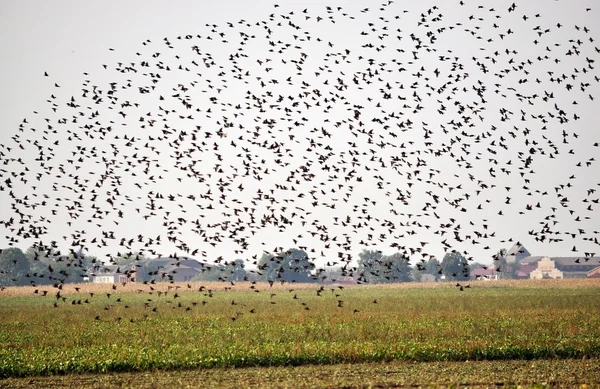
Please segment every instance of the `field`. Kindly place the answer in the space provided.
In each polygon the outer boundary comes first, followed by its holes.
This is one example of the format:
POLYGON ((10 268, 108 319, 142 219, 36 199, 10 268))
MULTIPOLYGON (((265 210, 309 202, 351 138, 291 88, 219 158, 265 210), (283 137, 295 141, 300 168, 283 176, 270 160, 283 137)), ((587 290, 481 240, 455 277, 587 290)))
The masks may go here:
POLYGON ((176 382, 197 386, 256 386, 298 387, 302 381, 317 387, 379 385, 439 384, 444 385, 509 383, 513 384, 598 385, 600 378, 600 280, 506 281, 473 283, 462 291, 453 284, 404 284, 389 286, 325 286, 318 294, 316 285, 223 284, 161 285, 119 285, 115 291, 110 285, 87 285, 65 286, 58 300, 53 289, 44 298, 29 287, 5 289, 0 295, 0 378, 0 386, 50 386, 108 386, 117 382, 126 386, 162 387, 161 382, 176 382))

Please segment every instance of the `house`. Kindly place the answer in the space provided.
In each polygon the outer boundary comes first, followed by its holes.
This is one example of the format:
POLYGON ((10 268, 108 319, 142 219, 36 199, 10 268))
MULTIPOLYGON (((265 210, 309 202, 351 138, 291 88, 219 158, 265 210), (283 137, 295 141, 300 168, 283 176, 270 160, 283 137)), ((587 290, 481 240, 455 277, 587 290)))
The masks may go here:
POLYGON ((90 280, 94 283, 120 283, 135 282, 135 269, 131 270, 123 270, 123 272, 119 266, 102 266, 95 271, 90 280))
POLYGON ((165 274, 169 281, 178 282, 188 282, 197 275, 202 273, 202 271, 188 266, 183 266, 181 265, 177 266, 171 265, 161 270, 160 274, 165 274))
POLYGON ((492 268, 488 269, 479 268, 474 270, 470 272, 470 276, 475 280, 498 280, 500 276, 499 272, 492 268))
POLYGON ((520 243, 517 243, 511 247, 507 252, 506 255, 506 259, 507 263, 511 263, 520 262, 525 258, 531 256, 531 255, 524 246, 520 243))
POLYGON ((530 264, 520 264, 515 273, 516 278, 519 279, 530 279, 530 273, 536 269, 537 267, 537 261, 536 263, 530 264))
POLYGON ((188 282, 197 275, 209 270, 216 266, 201 262, 200 262, 192 258, 186 257, 180 257, 176 258, 170 257, 160 257, 146 262, 144 267, 146 274, 152 275, 157 281, 178 282, 188 282))
POLYGON ((589 278, 600 278, 600 266, 599 266, 595 268, 586 273, 586 277, 589 278))
POLYGON ((538 261, 536 269, 530 273, 530 278, 533 279, 546 279, 544 278, 560 279, 564 278, 563 272, 555 267, 555 261, 554 261, 548 257, 544 257, 538 261))

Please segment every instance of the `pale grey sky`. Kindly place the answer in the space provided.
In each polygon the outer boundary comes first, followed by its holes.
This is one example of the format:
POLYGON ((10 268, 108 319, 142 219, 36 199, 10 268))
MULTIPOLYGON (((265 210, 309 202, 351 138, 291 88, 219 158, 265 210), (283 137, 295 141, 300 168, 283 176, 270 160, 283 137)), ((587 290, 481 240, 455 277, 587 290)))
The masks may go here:
MULTIPOLYGON (((162 255, 182 251, 167 243, 168 222, 177 227, 179 240, 211 257, 249 257, 278 246, 314 248, 315 259, 335 259, 340 251, 355 256, 365 247, 394 253, 393 243, 424 253, 443 257, 444 246, 466 251, 478 261, 486 263, 499 248, 512 246, 503 240, 521 241, 535 255, 577 255, 599 251, 597 242, 599 189, 597 114, 598 85, 597 14, 593 1, 515 1, 506 1, 488 2, 428 1, 421 2, 295 1, 256 1, 182 2, 176 6, 158 1, 130 2, 0 2, 0 67, 0 153, 0 182, 12 178, 14 194, 37 208, 17 207, 40 226, 48 227, 45 243, 54 240, 66 250, 79 230, 85 230, 89 253, 100 255, 129 250, 119 240, 162 237, 163 244, 154 246, 162 255), (281 233, 277 227, 253 228, 271 214, 294 222, 281 233), (44 174, 37 157, 40 149, 50 156, 49 147, 54 151, 50 174, 44 174), (163 194, 152 217, 146 218, 149 192, 163 194), (101 248, 89 242, 103 239, 103 232, 114 231, 116 239, 101 248), (226 198, 219 204, 219 180, 231 183, 225 189, 226 198), (95 208, 110 211, 103 220, 91 219, 95 208), (239 254, 235 236, 247 239, 247 250, 239 254), (273 197, 274 202, 254 200, 259 190, 273 197), (187 176, 190 162, 205 181, 187 176), (92 100, 94 87, 102 91, 102 103, 92 100), (195 233, 197 218, 209 242, 195 233), (522 162, 533 150, 533 163, 525 169, 522 162), (114 129, 102 138, 96 131, 109 126, 114 129), (186 109, 179 98, 185 95, 194 108, 186 109), (115 105, 110 105, 111 82, 115 87, 115 105), (101 158, 123 164, 106 167, 101 158), (233 227, 247 226, 229 239, 233 227), (199 198, 210 189, 212 201, 199 198), (560 123, 561 109, 570 121, 560 123), (49 124, 58 132, 43 134, 49 124), (251 167, 249 176, 243 177, 246 163, 251 167), (531 231, 546 238, 538 243, 531 231), (106 200, 115 196, 114 209, 106 200), (203 140, 207 145, 190 151, 203 140), (107 180, 95 186, 108 171, 107 180), (243 208, 255 208, 253 216, 243 208), (19 182, 21 172, 28 183, 19 182)), ((18 219, 7 189, 0 193, 0 220, 18 219)), ((0 226, 0 247, 6 247, 21 225, 0 226)), ((34 240, 20 239, 16 246, 26 249, 34 240)))

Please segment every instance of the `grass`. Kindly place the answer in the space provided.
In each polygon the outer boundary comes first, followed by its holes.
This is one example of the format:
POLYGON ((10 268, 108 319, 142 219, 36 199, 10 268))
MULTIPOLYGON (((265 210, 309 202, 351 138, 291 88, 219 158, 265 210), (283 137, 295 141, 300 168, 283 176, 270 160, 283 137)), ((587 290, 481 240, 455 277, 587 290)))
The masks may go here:
MULTIPOLYGON (((435 364, 467 361, 505 364, 514 361, 534 360, 557 363, 585 358, 596 362, 600 355, 600 280, 564 280, 560 281, 479 282, 462 292, 450 284, 366 286, 344 288, 326 287, 318 297, 315 285, 257 285, 258 293, 250 289, 250 284, 237 284, 224 291, 225 284, 206 284, 201 293, 198 284, 168 290, 169 285, 129 285, 112 290, 110 285, 84 285, 78 293, 70 286, 65 286, 56 309, 54 291, 44 297, 33 294, 33 287, 9 288, 0 293, 0 377, 36 377, 61 374, 120 373, 162 372, 156 376, 175 374, 173 370, 223 369, 268 367, 272 369, 299 366, 354 364, 368 371, 381 362, 435 364)), ((503 382, 524 382, 508 377, 503 382)), ((335 371, 335 366, 329 366, 327 371, 335 371)))

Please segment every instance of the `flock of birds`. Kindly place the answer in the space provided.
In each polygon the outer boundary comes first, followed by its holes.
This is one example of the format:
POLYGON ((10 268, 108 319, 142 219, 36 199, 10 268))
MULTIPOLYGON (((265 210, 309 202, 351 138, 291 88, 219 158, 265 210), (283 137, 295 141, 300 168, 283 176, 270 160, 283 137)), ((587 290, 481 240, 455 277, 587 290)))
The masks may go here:
MULTIPOLYGON (((599 200, 595 156, 599 143, 580 131, 581 107, 594 100, 600 79, 594 67, 599 52, 589 27, 547 22, 541 13, 524 13, 516 2, 503 9, 457 1, 429 8, 416 15, 401 9, 401 1, 387 1, 381 5, 354 11, 328 6, 316 14, 307 9, 285 12, 277 4, 266 20, 207 24, 202 31, 156 40, 146 39, 131 60, 102 65, 99 76, 115 80, 99 85, 87 71, 81 89, 69 92, 56 81, 47 112, 22 120, 10 144, 0 144, 0 192, 4 220, 0 220, 10 246, 32 241, 41 254, 70 256, 76 269, 80 253, 112 250, 112 254, 162 256, 161 248, 172 247, 174 264, 185 255, 211 262, 211 250, 234 246, 234 256, 244 257, 261 242, 278 262, 285 257, 285 246, 304 249, 313 260, 333 260, 343 267, 344 275, 361 278, 351 253, 357 248, 393 248, 418 266, 435 256, 422 235, 437 239, 444 250, 478 244, 495 253, 487 242, 498 239, 492 225, 500 220, 525 215, 535 222, 529 235, 538 242, 552 243, 581 238, 590 246, 599 244, 598 231, 590 230, 599 200), (73 232, 61 242, 47 240, 62 224, 73 232), (451 39, 463 39, 466 53, 448 49, 451 39), (139 231, 155 222, 164 232, 150 236, 139 231), (568 175, 542 171, 557 160, 568 175), (343 26, 349 34, 340 45, 332 33, 343 26), (569 228, 561 229, 561 221, 569 219, 569 228), (441 8, 454 9, 448 17, 441 8), (277 233, 289 233, 283 241, 277 233)), ((49 270, 45 277, 54 277, 57 303, 62 301, 60 276, 49 270)), ((258 253, 246 261, 257 263, 258 253)))

